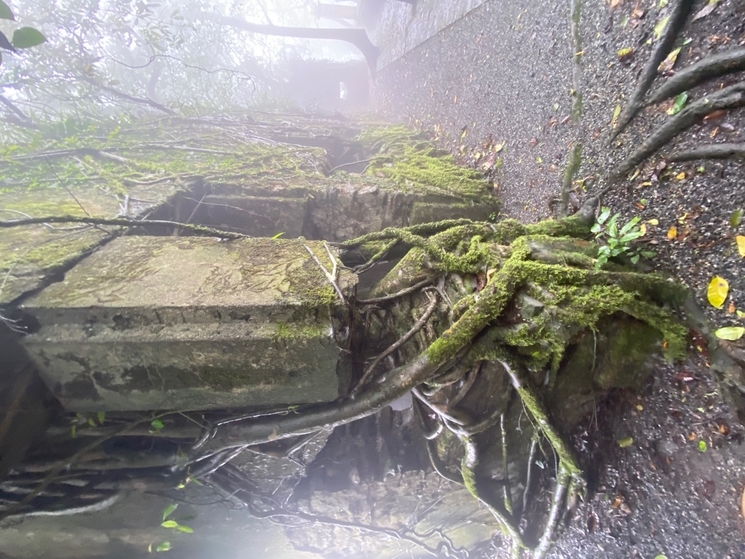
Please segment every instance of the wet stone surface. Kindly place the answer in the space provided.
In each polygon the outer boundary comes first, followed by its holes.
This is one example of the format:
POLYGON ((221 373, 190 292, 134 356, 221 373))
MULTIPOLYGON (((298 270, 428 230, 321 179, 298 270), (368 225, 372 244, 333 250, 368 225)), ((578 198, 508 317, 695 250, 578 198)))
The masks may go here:
MULTIPOLYGON (((38 331, 22 340, 52 390, 67 409, 77 411, 172 409, 202 409, 329 401, 336 398, 345 380, 345 361, 335 339, 337 295, 306 248, 306 244, 329 270, 332 266, 323 243, 266 239, 247 239, 225 242, 210 238, 127 237, 115 240, 69 272, 64 279, 26 302, 23 309, 41 325, 38 331)), ((344 270, 338 284, 349 294, 356 283, 356 276, 344 270)))

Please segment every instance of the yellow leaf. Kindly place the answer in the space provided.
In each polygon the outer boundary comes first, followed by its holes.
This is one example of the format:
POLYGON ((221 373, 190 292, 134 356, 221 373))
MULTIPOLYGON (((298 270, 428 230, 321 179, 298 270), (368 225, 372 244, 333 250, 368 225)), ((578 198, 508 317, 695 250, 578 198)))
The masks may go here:
POLYGON ((494 153, 498 153, 502 151, 504 148, 506 144, 506 141, 499 143, 494 146, 494 153))
POLYGON ((646 224, 642 223, 640 226, 640 231, 642 234, 642 236, 646 235, 647 231, 647 227, 646 224))
POLYGON ((745 236, 739 235, 737 237, 736 235, 736 240, 738 248, 739 255, 745 258, 745 236))
POLYGON ((670 241, 676 238, 678 234, 677 227, 673 226, 668 230, 667 237, 670 241))
POLYGON ((676 175, 676 179, 680 181, 682 181, 686 179, 686 173, 684 172, 680 172, 680 173, 676 175))
POLYGON ((655 226, 659 225, 659 221, 657 218, 653 218, 647 221, 651 225, 655 226))
POLYGON ((715 276, 710 282, 708 287, 707 294, 708 300, 711 305, 717 308, 721 309, 723 306, 728 293, 729 286, 727 281, 719 276, 715 276))
POLYGON ((621 105, 619 104, 615 107, 611 123, 612 127, 615 128, 617 124, 618 119, 622 111, 621 105))

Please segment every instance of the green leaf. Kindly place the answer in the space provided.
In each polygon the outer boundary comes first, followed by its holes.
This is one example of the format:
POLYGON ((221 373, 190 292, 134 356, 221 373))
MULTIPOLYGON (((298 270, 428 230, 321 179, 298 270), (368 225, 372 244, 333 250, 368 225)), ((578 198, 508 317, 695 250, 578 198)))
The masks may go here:
POLYGON ((675 101, 672 107, 666 111, 668 115, 672 116, 678 114, 685 106, 687 102, 688 98, 688 92, 683 92, 677 96, 675 101))
POLYGON ((623 243, 628 243, 642 236, 643 235, 641 231, 633 231, 629 233, 628 233, 622 237, 621 236, 620 242, 623 243))
POLYGON ((634 254, 634 255, 630 257, 630 259, 633 264, 637 264, 638 263, 640 259, 640 255, 638 254, 634 254))
POLYGON ((601 225, 605 223, 610 216, 611 214, 611 209, 608 207, 603 207, 601 213, 597 219, 597 223, 601 225))
POLYGON ((708 448, 706 441, 702 440, 700 440, 698 444, 698 449, 699 447, 700 452, 706 452, 708 448))
POLYGON ((178 525, 176 528, 178 531, 186 533, 193 533, 194 529, 191 527, 184 525, 178 525))
POLYGON ((162 516, 162 520, 164 521, 178 508, 178 504, 174 503, 169 505, 163 510, 162 516))
POLYGON ((165 426, 165 425, 162 420, 158 419, 154 419, 155 420, 152 420, 150 426, 151 424, 152 431, 155 432, 162 430, 165 426))
POLYGON ((13 46, 17 48, 30 48, 46 42, 45 36, 37 30, 31 27, 23 27, 16 30, 13 35, 12 42, 13 46))
POLYGON ((724 327, 719 329, 714 332, 717 338, 725 340, 734 341, 738 340, 745 335, 745 327, 733 326, 735 327, 724 327))
POLYGON ((285 234, 283 233, 285 232, 280 232, 272 237, 272 239, 278 239, 285 234))
POLYGON ((168 541, 164 541, 156 547, 156 552, 166 552, 171 550, 171 543, 168 541))
POLYGON ((105 411, 99 411, 97 414, 97 419, 99 424, 102 425, 104 424, 105 420, 105 411))
POLYGON ((8 5, 4 1, 0 0, 0 19, 15 21, 14 15, 8 5))
POLYGON ((662 554, 658 554, 654 559, 668 559, 666 555, 662 554))
POLYGON ((94 427, 95 428, 97 426, 95 420, 92 416, 87 419, 87 423, 90 427, 94 427))
POLYGON ((737 227, 742 223, 743 215, 743 209, 741 208, 732 213, 730 219, 730 225, 733 229, 737 227))
POLYGON ((654 30, 654 39, 655 41, 659 40, 661 36, 664 32, 666 28, 670 18, 670 16, 668 15, 656 24, 654 30))
POLYGON ((650 259, 655 257, 656 256, 656 252, 647 250, 643 250, 642 252, 641 250, 641 255, 646 258, 650 259))
POLYGON ((162 527, 171 529, 176 528, 179 526, 178 522, 174 520, 166 520, 161 523, 162 527))
POLYGON ((632 229, 640 222, 640 218, 638 217, 634 217, 625 225, 624 225, 620 231, 620 235, 622 236, 624 235, 632 229))
POLYGON ((602 226, 598 223, 596 223, 592 226, 591 231, 591 232, 597 234, 601 232, 602 230, 602 226))
POLYGON ((625 448, 632 445, 634 441, 632 437, 626 437, 619 440, 618 439, 618 444, 620 448, 625 448))

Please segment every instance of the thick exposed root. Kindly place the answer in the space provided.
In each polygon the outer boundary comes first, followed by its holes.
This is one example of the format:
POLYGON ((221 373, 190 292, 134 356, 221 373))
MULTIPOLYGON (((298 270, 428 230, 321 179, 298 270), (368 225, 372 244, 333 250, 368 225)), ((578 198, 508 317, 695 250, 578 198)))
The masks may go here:
POLYGON ((658 67, 671 51, 677 37, 682 29, 694 3, 693 0, 679 0, 674 8, 664 32, 653 52, 639 79, 637 86, 628 104, 619 117, 617 126, 612 133, 610 141, 616 138, 643 107, 646 94, 658 73, 658 67))
POLYGON ((620 180, 636 166, 661 148, 679 134, 687 129, 701 118, 715 111, 745 106, 745 82, 740 82, 709 95, 691 104, 676 115, 667 120, 633 152, 623 161, 616 171, 614 176, 615 180, 620 180))
POLYGON ((647 104, 652 105, 691 89, 711 79, 720 77, 740 71, 745 70, 745 48, 740 48, 710 55, 687 67, 678 71, 656 90, 651 95, 647 104))
POLYGON ((688 161, 700 159, 724 159, 728 158, 745 159, 745 143, 721 143, 701 146, 693 149, 672 154, 669 159, 676 162, 688 161))

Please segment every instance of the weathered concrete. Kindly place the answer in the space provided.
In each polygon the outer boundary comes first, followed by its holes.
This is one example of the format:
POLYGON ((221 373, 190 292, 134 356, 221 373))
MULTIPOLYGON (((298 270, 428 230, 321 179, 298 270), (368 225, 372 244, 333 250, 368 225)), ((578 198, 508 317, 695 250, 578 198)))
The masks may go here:
MULTIPOLYGON (((329 401, 336 398, 345 381, 347 367, 335 336, 335 326, 344 331, 343 316, 336 316, 340 300, 305 246, 330 270, 331 261, 321 242, 257 239, 223 242, 212 238, 128 237, 113 241, 70 271, 63 282, 54 284, 25 303, 24 310, 40 323, 40 330, 24 339, 24 344, 54 393, 68 410, 80 411, 171 409, 186 410, 329 401)), ((338 283, 344 292, 351 293, 357 281, 355 274, 342 270, 338 283)))

